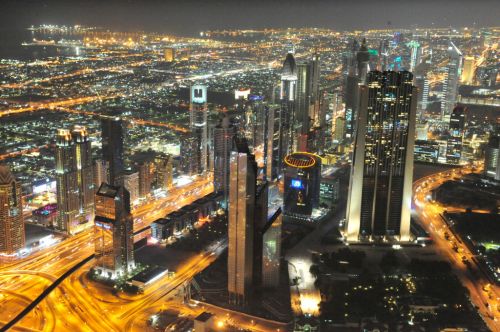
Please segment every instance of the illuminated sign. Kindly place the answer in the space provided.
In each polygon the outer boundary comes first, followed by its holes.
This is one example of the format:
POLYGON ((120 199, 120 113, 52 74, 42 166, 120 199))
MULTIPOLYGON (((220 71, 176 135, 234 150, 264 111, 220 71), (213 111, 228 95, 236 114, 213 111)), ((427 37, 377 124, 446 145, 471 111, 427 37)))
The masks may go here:
POLYGON ((303 185, 301 180, 293 179, 291 181, 291 187, 297 189, 303 189, 303 185))
POLYGON ((238 89, 240 90, 235 90, 235 98, 236 100, 241 99, 247 100, 250 94, 251 89, 238 89))
POLYGON ((202 85, 195 85, 191 87, 191 102, 194 103, 202 104, 207 102, 207 87, 202 85))
POLYGON ((368 51, 370 55, 378 56, 378 50, 374 49, 369 49, 368 51))

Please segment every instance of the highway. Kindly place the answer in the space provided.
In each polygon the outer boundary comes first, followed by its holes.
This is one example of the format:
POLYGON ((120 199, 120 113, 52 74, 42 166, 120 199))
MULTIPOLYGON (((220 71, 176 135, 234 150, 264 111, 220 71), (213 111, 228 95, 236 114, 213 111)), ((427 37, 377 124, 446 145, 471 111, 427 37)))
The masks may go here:
MULTIPOLYGON (((21 311, 45 289, 50 284, 74 266, 77 261, 94 254, 93 229, 89 229, 23 259, 5 264, 0 264, 0 302, 3 308, 10 308, 0 312, 0 322, 6 323, 21 311)), ((111 291, 93 288, 98 290, 98 294, 89 294, 83 282, 76 286, 73 276, 64 281, 43 301, 14 328, 18 330, 32 330, 53 331, 70 330, 87 331, 121 331, 122 327, 113 322, 102 318, 102 311, 97 309, 95 301, 99 298, 107 299, 105 303, 110 302, 106 295, 111 291), (87 311, 94 316, 85 316, 87 311), (64 321, 54 317, 65 317, 64 321), (82 312, 81 308, 89 309, 82 312)), ((211 175, 195 179, 192 183, 172 189, 164 198, 152 199, 141 205, 133 211, 134 219, 134 229, 137 230, 145 227, 157 219, 212 192, 213 188, 211 175)), ((215 257, 203 257, 203 259, 187 262, 185 270, 181 270, 173 281, 186 280, 206 267, 215 257)), ((142 296, 150 296, 143 300, 142 305, 127 310, 131 313, 138 311, 147 303, 157 301, 158 297, 151 295, 149 290, 142 296)), ((112 308, 103 310, 114 310, 121 313, 122 306, 132 303, 130 299, 119 299, 120 309, 112 308)), ((91 262, 76 273, 83 273, 93 266, 91 262)), ((163 280, 152 285, 166 290, 163 280)))
POLYGON ((441 216, 446 208, 431 201, 429 198, 433 189, 438 187, 444 182, 468 173, 473 171, 471 167, 464 168, 445 171, 433 174, 420 179, 414 183, 414 198, 415 211, 419 219, 432 238, 436 248, 442 256, 447 258, 452 265, 454 271, 462 283, 470 291, 470 298, 488 326, 493 331, 500 331, 498 304, 498 287, 493 285, 491 291, 494 295, 491 300, 488 295, 482 288, 489 283, 486 278, 477 266, 472 258, 474 254, 470 252, 466 246, 462 244, 461 239, 457 239, 452 236, 446 239, 445 232, 449 237, 452 233, 444 221, 441 216), (476 280, 462 260, 462 256, 465 256, 470 263, 471 269, 475 270, 480 277, 476 280), (454 250, 453 243, 458 243, 463 252, 459 253, 454 250))

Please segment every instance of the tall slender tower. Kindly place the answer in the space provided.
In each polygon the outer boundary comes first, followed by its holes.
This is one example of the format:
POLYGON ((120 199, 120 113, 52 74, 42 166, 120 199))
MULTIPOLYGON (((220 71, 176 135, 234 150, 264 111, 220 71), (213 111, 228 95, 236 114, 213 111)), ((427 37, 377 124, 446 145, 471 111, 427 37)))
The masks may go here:
POLYGON ((80 225, 86 224, 85 228, 89 227, 94 218, 94 198, 93 167, 91 148, 91 143, 89 140, 87 129, 83 126, 75 126, 71 132, 74 143, 77 181, 79 197, 80 225))
POLYGON ((358 86, 359 82, 359 78, 357 74, 357 66, 356 53, 358 50, 359 44, 355 39, 352 44, 351 48, 346 57, 347 76, 346 76, 344 92, 345 110, 345 130, 346 138, 350 141, 353 139, 355 122, 356 111, 358 104, 359 87, 358 86))
POLYGON ((94 215, 94 179, 93 168, 91 156, 91 146, 86 128, 82 126, 75 126, 72 131, 64 129, 59 129, 56 138, 56 147, 55 151, 58 215, 56 228, 68 234, 75 234, 91 226, 94 215))
POLYGON ((78 224, 79 206, 80 202, 78 184, 75 150, 74 143, 70 131, 66 129, 60 129, 57 131, 55 152, 56 174, 57 195, 58 213, 56 228, 68 234, 72 234, 74 229, 78 224))
POLYGON ((366 85, 361 86, 359 119, 356 132, 355 146, 347 209, 347 220, 346 237, 348 241, 354 242, 372 239, 376 240, 384 238, 401 241, 409 241, 412 182, 416 105, 416 89, 412 84, 412 74, 408 72, 374 72, 369 73, 366 85))
POLYGON ((466 116, 467 108, 463 106, 455 106, 452 113, 450 117, 449 130, 449 136, 447 142, 447 147, 446 162, 449 164, 460 164, 462 153, 463 140, 465 131, 466 120, 466 116))
POLYGON ((229 182, 230 158, 233 141, 237 129, 231 125, 229 117, 225 114, 224 116, 214 130, 214 191, 223 193, 224 206, 227 206, 227 202, 229 194, 229 182))
POLYGON ((166 190, 172 187, 173 183, 173 169, 172 156, 168 154, 162 154, 156 156, 154 161, 156 170, 156 184, 157 188, 160 188, 166 190))
POLYGON ((281 106, 279 114, 279 129, 280 141, 278 153, 279 155, 279 160, 283 160, 284 156, 288 154, 292 149, 294 142, 293 124, 295 123, 296 86, 298 77, 297 74, 297 68, 295 60, 292 54, 288 53, 282 67, 281 80, 281 89, 280 94, 281 106))
POLYGON ((246 141, 235 138, 235 148, 231 153, 230 166, 229 208, 228 233, 228 284, 229 300, 231 303, 242 304, 246 302, 246 298, 249 294, 250 288, 253 282, 253 230, 255 202, 257 165, 256 166, 255 158, 250 152, 246 141))
POLYGON ((123 131, 123 121, 117 112, 111 115, 101 117, 102 137, 102 159, 107 161, 108 169, 108 178, 110 184, 119 186, 123 185, 122 175, 124 168, 124 162, 123 157, 124 151, 123 142, 124 138, 123 131))
POLYGON ((24 247, 25 243, 25 233, 23 213, 23 208, 21 190, 21 186, 17 182, 7 166, 0 165, 0 253, 11 255, 24 247))
POLYGON ((94 234, 96 269, 100 274, 110 277, 125 275, 129 270, 134 268, 133 239, 133 220, 130 210, 130 199, 128 191, 122 187, 113 186, 103 183, 100 187, 96 194, 96 212, 94 234))
POLYGON ((461 70, 463 57, 461 52, 453 42, 450 42, 448 49, 448 63, 445 69, 445 76, 443 86, 443 90, 441 104, 441 121, 448 123, 451 114, 457 100, 458 86, 461 70))
POLYGON ((207 87, 203 85, 192 85, 190 91, 190 125, 191 133, 196 140, 197 141, 199 157, 199 171, 203 173, 208 170, 208 118, 207 95, 207 87))

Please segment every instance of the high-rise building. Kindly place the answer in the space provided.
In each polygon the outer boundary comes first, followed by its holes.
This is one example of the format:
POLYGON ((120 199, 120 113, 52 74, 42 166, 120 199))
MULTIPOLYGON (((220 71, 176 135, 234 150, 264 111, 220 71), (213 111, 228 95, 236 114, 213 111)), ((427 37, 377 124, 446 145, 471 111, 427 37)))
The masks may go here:
POLYGON ((449 131, 449 135, 447 143, 447 147, 446 162, 449 164, 460 164, 462 153, 463 140, 465 131, 466 121, 466 115, 467 109, 463 106, 456 106, 453 110, 450 118, 449 131))
POLYGON ((255 197, 255 202, 254 221, 253 226, 254 230, 253 241, 253 285, 260 285, 262 281, 261 279, 262 275, 262 258, 263 238, 264 230, 268 220, 268 194, 269 184, 267 181, 257 182, 255 197))
POLYGON ((94 175, 92 166, 91 151, 91 146, 86 128, 79 126, 75 126, 74 130, 59 129, 57 133, 55 154, 58 214, 56 228, 68 234, 75 234, 91 226, 91 222, 94 216, 94 175))
POLYGON ((264 156, 265 176, 268 181, 273 181, 277 179, 281 173, 282 165, 282 159, 280 159, 282 148, 281 144, 283 143, 281 135, 279 116, 280 118, 281 107, 274 107, 270 106, 267 110, 266 123, 265 127, 266 131, 264 145, 264 156))
POLYGON ((369 71, 369 67, 370 55, 367 44, 366 39, 367 38, 363 38, 362 42, 359 49, 356 54, 357 70, 357 74, 359 79, 359 83, 361 84, 365 84, 367 80, 367 76, 369 71))
POLYGON ((359 121, 357 127, 346 217, 347 221, 346 234, 347 241, 354 242, 371 239, 389 238, 401 241, 409 241, 410 233, 410 217, 411 203, 416 104, 416 89, 412 84, 412 74, 408 72, 375 72, 369 72, 367 83, 361 87, 359 121))
POLYGON ((108 175, 109 183, 113 185, 119 186, 123 185, 122 173, 124 169, 124 147, 123 142, 124 138, 123 127, 123 121, 116 111, 112 115, 101 116, 101 126, 102 130, 101 134, 102 140, 102 159, 106 161, 108 166, 108 175))
POLYGON ((175 59, 175 49, 171 48, 166 48, 164 51, 164 60, 167 62, 173 62, 175 59))
POLYGON ((500 180, 500 136, 497 134, 492 134, 489 139, 488 143, 485 150, 484 175, 488 177, 492 178, 496 180, 500 180))
POLYGON ((294 119, 294 133, 300 137, 305 135, 309 132, 310 126, 310 120, 318 117, 317 110, 319 107, 319 57, 315 54, 312 60, 308 62, 296 64, 297 77, 296 84, 295 99, 294 114, 292 115, 294 119))
POLYGON ((139 197, 141 197, 139 194, 140 190, 139 189, 139 172, 135 170, 128 169, 123 172, 123 180, 125 189, 129 192, 130 196, 130 202, 132 203, 136 201, 139 197))
POLYGON ((145 197, 151 193, 151 189, 152 185, 155 175, 153 162, 147 161, 143 161, 137 165, 138 169, 139 177, 139 197, 145 197))
POLYGON ((199 157, 199 172, 206 172, 208 169, 208 117, 207 94, 207 87, 203 85, 192 85, 190 91, 190 124, 191 134, 196 140, 199 157))
POLYGON ((410 49, 410 72, 414 72, 414 71, 416 67, 420 62, 421 55, 422 51, 420 43, 416 41, 412 40, 407 45, 410 49))
POLYGON ((281 208, 278 209, 269 220, 262 231, 263 235, 262 244, 262 269, 261 267, 262 275, 262 286, 265 288, 274 288, 278 286, 280 282, 281 244, 282 224, 282 217, 281 208))
POLYGON ((425 141, 428 139, 429 127, 429 123, 427 122, 418 122, 420 123, 416 123, 416 139, 419 140, 425 141))
POLYGON ((354 123, 356 111, 358 101, 359 87, 358 89, 359 79, 357 73, 356 53, 358 49, 358 44, 355 40, 352 45, 350 53, 348 57, 348 70, 346 78, 344 91, 345 111, 345 121, 346 131, 345 129, 346 138, 352 139, 354 134, 354 123))
POLYGON ((71 133, 75 146, 75 158, 76 166, 77 182, 79 197, 80 224, 85 228, 90 227, 91 223, 94 218, 94 201, 95 187, 93 179, 93 165, 91 149, 91 144, 88 133, 86 128, 82 126, 74 126, 74 127, 71 133))
POLYGON ((156 187, 161 189, 166 190, 172 187, 173 183, 173 169, 172 156, 168 154, 160 154, 155 157, 154 161, 156 172, 156 187))
POLYGON ((441 104, 441 120, 447 123, 457 100, 458 86, 462 65, 462 53, 452 41, 448 48, 448 63, 445 68, 445 76, 443 84, 443 90, 441 104))
POLYGON ((23 207, 21 191, 21 186, 15 179, 10 170, 7 166, 0 165, 0 253, 10 255, 14 254, 25 246, 25 231, 23 213, 23 207))
POLYGON ((282 67, 281 78, 281 86, 280 95, 281 107, 279 113, 279 139, 278 156, 275 156, 280 159, 279 173, 281 173, 282 165, 282 161, 285 155, 289 153, 294 145, 294 141, 296 142, 295 136, 293 131, 296 101, 296 96, 298 73, 296 62, 292 54, 288 53, 282 67))
POLYGON ((243 140, 235 139, 234 149, 231 153, 230 162, 230 173, 228 233, 228 284, 229 300, 231 303, 244 304, 248 298, 253 279, 253 232, 256 185, 256 178, 257 168, 254 156, 250 153, 247 143, 243 140))
POLYGON ((475 75, 476 63, 475 58, 472 56, 466 56, 465 58, 464 56, 463 69, 461 78, 461 82, 464 84, 469 85, 473 84, 475 75))
POLYGON ((316 155, 305 152, 296 152, 285 157, 284 187, 283 210, 284 215, 295 219, 304 220, 310 220, 313 209, 319 207, 319 196, 321 176, 321 159, 316 155))
POLYGON ((425 73, 419 73, 415 75, 414 83, 417 88, 417 109, 420 119, 424 119, 424 112, 427 108, 429 96, 429 91, 430 87, 429 85, 429 81, 425 73))
POLYGON ((199 140, 196 136, 191 133, 183 134, 180 139, 181 162, 180 165, 181 170, 184 174, 191 175, 195 175, 200 173, 200 160, 201 158, 199 146, 199 140))
POLYGON ((346 119, 343 117, 337 117, 332 121, 335 125, 334 133, 333 138, 335 143, 342 143, 345 137, 345 125, 346 119))
POLYGON ((98 159, 94 161, 94 191, 96 192, 99 188, 102 183, 105 182, 107 183, 110 180, 107 178, 108 174, 108 165, 106 160, 98 159))
POLYGON ((130 211, 130 199, 128 191, 122 187, 113 186, 103 183, 96 194, 95 200, 96 204, 95 226, 94 231, 95 235, 94 239, 96 264, 95 269, 102 275, 112 278, 118 276, 124 275, 134 268, 133 237, 133 220, 130 211))
POLYGON ((230 164, 229 164, 234 135, 236 135, 236 128, 231 125, 229 117, 225 114, 224 116, 214 130, 214 191, 223 193, 223 206, 227 208, 227 202, 229 194, 229 176, 230 164))

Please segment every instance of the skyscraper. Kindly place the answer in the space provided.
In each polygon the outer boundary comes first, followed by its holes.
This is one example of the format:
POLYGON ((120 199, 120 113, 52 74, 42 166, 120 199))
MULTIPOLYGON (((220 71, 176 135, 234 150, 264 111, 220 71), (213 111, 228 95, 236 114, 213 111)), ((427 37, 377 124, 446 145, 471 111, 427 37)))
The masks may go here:
POLYGON ((101 117, 101 124, 102 130, 101 134, 102 140, 102 159, 107 161, 108 169, 108 179, 110 184, 119 186, 124 184, 121 176, 124 169, 124 162, 123 158, 124 151, 123 142, 124 138, 123 129, 123 121, 116 111, 113 114, 101 117))
POLYGON ((492 133, 490 137, 487 145, 485 151, 484 174, 486 176, 492 178, 496 180, 500 180, 500 136, 498 136, 498 133, 492 133))
POLYGON ((235 139, 235 145, 230 158, 229 216, 228 223, 228 282, 229 302, 237 304, 241 304, 245 303, 253 281, 253 231, 256 185, 256 176, 257 168, 254 156, 250 153, 247 143, 243 140, 235 139))
POLYGON ((138 199, 140 197, 139 192, 139 172, 135 170, 130 169, 123 171, 123 180, 125 189, 129 192, 130 196, 130 202, 132 203, 138 199))
POLYGON ((79 126, 75 126, 74 130, 59 129, 57 133, 55 154, 58 212, 57 223, 56 228, 68 234, 74 234, 90 227, 94 216, 94 177, 92 165, 91 152, 91 146, 86 128, 79 126))
MULTIPOLYGON (((278 157, 280 161, 291 151, 294 144, 294 139, 293 126, 295 122, 294 115, 295 117, 296 96, 297 75, 297 66, 294 58, 292 54, 288 53, 282 67, 281 78, 281 88, 280 93, 281 107, 279 113, 279 140, 278 157)), ((279 167, 281 173, 281 164, 279 167)))
POLYGON ((273 181, 277 179, 281 173, 282 165, 281 153, 282 151, 281 144, 283 143, 280 130, 280 123, 279 119, 281 110, 280 107, 274 107, 270 106, 267 110, 266 123, 265 130, 266 128, 266 139, 264 142, 264 152, 265 174, 267 181, 273 181))
POLYGON ((475 74, 476 64, 475 58, 472 56, 466 56, 464 59, 463 65, 463 69, 461 78, 461 82, 464 84, 471 85, 474 81, 475 74))
POLYGON ((94 234, 95 253, 96 263, 95 269, 102 275, 109 277, 113 277, 124 275, 134 267, 133 238, 133 220, 130 211, 130 199, 128 191, 122 187, 113 186, 103 183, 100 187, 96 195, 96 212, 94 234))
POLYGON ((191 175, 195 175, 200 173, 200 158, 201 160, 199 145, 199 139, 192 133, 186 133, 188 134, 183 134, 180 138, 181 164, 180 165, 181 170, 184 174, 191 175))
POLYGON ((197 144, 197 148, 199 155, 199 172, 206 172, 208 169, 208 117, 207 94, 207 87, 203 85, 192 85, 190 91, 190 127, 192 136, 195 137, 197 144))
POLYGON ((229 194, 229 176, 230 164, 229 164, 233 140, 236 133, 236 128, 231 125, 229 117, 225 114, 224 116, 214 130, 214 191, 223 193, 223 204, 226 208, 229 194))
POLYGON ((462 153, 463 140, 465 131, 466 119, 466 113, 467 109, 463 106, 456 106, 453 110, 450 118, 449 131, 449 136, 447 142, 447 149, 446 162, 450 164, 460 164, 462 153))
POLYGON ((283 208, 285 216, 293 217, 295 219, 304 220, 308 220, 311 216, 313 208, 317 208, 319 204, 319 195, 321 175, 321 159, 316 155, 305 152, 296 152, 285 157, 284 186, 283 208))
POLYGON ((356 53, 358 50, 358 43, 355 39, 352 44, 350 52, 347 57, 347 65, 348 69, 346 78, 344 91, 345 111, 345 121, 346 131, 345 129, 346 138, 350 140, 353 139, 356 114, 356 110, 358 106, 359 87, 358 86, 359 82, 357 62, 356 57, 356 53))
POLYGON ((420 63, 420 59, 422 51, 420 43, 416 41, 412 40, 407 45, 410 49, 410 72, 414 72, 416 66, 420 63))
POLYGON ((441 104, 441 120, 447 123, 457 100, 458 86, 462 65, 462 53, 452 41, 448 48, 448 63, 445 68, 445 76, 443 86, 443 90, 441 104))
POLYGON ((263 229, 262 252, 262 286, 265 288, 269 288, 278 287, 280 280, 281 246, 282 222, 282 217, 281 208, 278 209, 269 220, 263 229))
POLYGON ((10 170, 7 166, 0 165, 0 253, 9 255, 14 254, 19 250, 23 248, 25 244, 25 233, 23 213, 23 208, 21 190, 21 186, 16 181, 10 170))
POLYGON ((172 156, 168 154, 160 154, 155 157, 154 161, 156 172, 156 187, 161 189, 166 190, 172 187, 173 183, 173 169, 172 156))
POLYGON ((347 241, 354 242, 371 239, 389 238, 408 242, 410 234, 410 220, 414 143, 415 131, 416 89, 412 84, 412 74, 408 72, 373 72, 369 73, 367 83, 361 87, 359 121, 357 126, 352 171, 351 175, 346 219, 347 219, 346 235, 347 241))
POLYGON ((297 64, 296 67, 297 75, 294 112, 294 134, 304 137, 309 132, 310 126, 310 119, 318 117, 317 110, 319 110, 319 105, 318 101, 319 95, 319 57, 315 54, 312 60, 307 62, 297 64))

